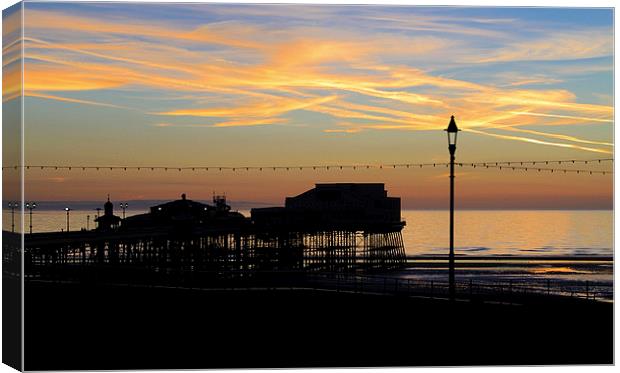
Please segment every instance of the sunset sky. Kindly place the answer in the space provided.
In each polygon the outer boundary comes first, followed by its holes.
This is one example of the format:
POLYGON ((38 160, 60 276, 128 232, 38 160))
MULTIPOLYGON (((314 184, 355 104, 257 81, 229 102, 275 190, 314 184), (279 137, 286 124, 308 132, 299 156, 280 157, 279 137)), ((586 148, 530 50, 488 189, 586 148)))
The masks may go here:
MULTIPOLYGON (((457 160, 463 162, 613 158, 613 11, 608 9, 278 5, 71 3, 24 3, 25 162, 30 165, 247 166, 447 162, 448 154, 444 130, 453 114, 460 129, 457 160)), ((138 171, 26 171, 26 198, 32 200, 100 200, 109 192, 115 200, 177 198, 183 191, 192 199, 209 199, 213 192, 226 193, 231 200, 282 203, 285 196, 299 194, 317 182, 385 182, 390 195, 402 197, 404 208, 447 208, 448 181, 446 168, 421 169, 320 171, 138 171)), ((457 206, 464 208, 612 208, 613 175, 557 174, 463 168, 457 170, 457 206)), ((20 95, 19 78, 21 42, 3 44, 4 68, 3 102, 10 108, 20 95)), ((4 12, 4 35, 18 31, 20 12, 4 12)), ((612 170, 611 163, 596 165, 596 169, 612 170)))

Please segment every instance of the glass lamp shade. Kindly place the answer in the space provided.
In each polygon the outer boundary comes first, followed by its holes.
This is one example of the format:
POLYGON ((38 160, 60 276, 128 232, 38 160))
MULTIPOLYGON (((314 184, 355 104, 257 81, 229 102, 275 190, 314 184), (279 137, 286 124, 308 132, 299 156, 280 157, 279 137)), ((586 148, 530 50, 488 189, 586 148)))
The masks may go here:
POLYGON ((457 135, 459 130, 457 126, 455 121, 454 116, 451 116, 451 119, 449 124, 446 130, 448 137, 448 141, 450 146, 456 146, 457 135))
POLYGON ((448 137, 448 141, 449 145, 456 145, 457 137, 458 132, 450 132, 448 131, 447 133, 448 137))

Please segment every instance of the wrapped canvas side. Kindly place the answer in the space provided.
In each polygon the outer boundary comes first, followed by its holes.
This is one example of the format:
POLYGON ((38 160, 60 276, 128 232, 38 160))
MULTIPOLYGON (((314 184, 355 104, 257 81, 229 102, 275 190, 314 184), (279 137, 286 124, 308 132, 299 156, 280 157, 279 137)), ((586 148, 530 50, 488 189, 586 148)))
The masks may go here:
POLYGON ((22 110, 23 104, 23 52, 22 2, 4 10, 2 15, 3 19, 2 35, 3 41, 3 80, 2 95, 3 100, 2 123, 2 193, 3 213, 2 236, 2 351, 2 362, 18 370, 22 370, 23 341, 22 337, 23 313, 23 257, 22 253, 23 231, 23 129, 22 124, 23 114, 22 110))

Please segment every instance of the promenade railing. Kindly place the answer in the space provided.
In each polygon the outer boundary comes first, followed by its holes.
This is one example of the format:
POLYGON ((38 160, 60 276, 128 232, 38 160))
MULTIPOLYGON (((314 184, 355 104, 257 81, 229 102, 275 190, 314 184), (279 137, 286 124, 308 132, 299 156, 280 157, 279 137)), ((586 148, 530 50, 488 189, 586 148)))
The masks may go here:
MULTIPOLYGON (((329 291, 415 297, 442 300, 448 298, 448 281, 407 278, 396 274, 351 273, 347 272, 267 271, 237 270, 212 271, 186 270, 155 271, 141 267, 113 266, 107 265, 100 267, 67 266, 33 276, 26 276, 26 281, 33 281, 123 284, 127 286, 158 286, 213 289, 308 289, 329 291)), ((566 299, 570 298, 597 301, 613 301, 613 285, 609 283, 590 281, 567 281, 552 279, 509 279, 483 280, 470 278, 456 281, 457 300, 494 302, 508 304, 542 301, 551 298, 566 299)))
MULTIPOLYGON (((466 279, 456 282, 457 299, 477 301, 493 301, 503 303, 517 303, 551 297, 574 298, 597 301, 613 301, 613 285, 609 283, 589 281, 570 281, 546 279, 512 279, 484 280, 466 279)), ((308 280, 313 286, 340 291, 348 291, 389 295, 411 296, 442 299, 448 299, 448 281, 427 280, 406 278, 387 275, 352 275, 341 273, 317 273, 310 276, 308 280)))

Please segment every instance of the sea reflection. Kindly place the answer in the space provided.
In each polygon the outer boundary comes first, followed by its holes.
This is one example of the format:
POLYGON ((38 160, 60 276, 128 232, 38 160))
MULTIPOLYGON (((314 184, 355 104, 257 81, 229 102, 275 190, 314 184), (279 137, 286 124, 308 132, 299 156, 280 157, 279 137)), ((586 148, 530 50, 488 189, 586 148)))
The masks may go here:
MULTIPOLYGON (((567 256, 584 255, 612 256, 613 211, 457 211, 455 218, 455 245, 457 255, 480 256, 499 255, 536 256, 563 255, 567 256)), ((447 255, 449 219, 448 211, 424 211, 404 210, 401 217, 408 223, 402 232, 407 255, 447 255)), ((33 232, 66 230, 66 215, 64 211, 34 210, 33 215, 33 232)), ((72 210, 70 214, 70 230, 94 228, 94 219, 97 213, 93 210, 72 210)), ((11 211, 3 210, 3 230, 11 230, 11 211)), ((26 212, 24 216, 24 231, 29 232, 29 216, 26 212)), ((147 212, 142 210, 126 210, 127 216, 147 212)), ((249 216, 249 211, 241 211, 244 215, 249 216)), ((20 223, 16 214, 16 226, 20 223)))
MULTIPOLYGON (((593 210, 591 211, 457 211, 455 217, 455 239, 456 253, 463 255, 525 255, 529 256, 540 255, 612 255, 613 235, 613 212, 606 210, 593 210)), ((406 210, 401 213, 407 224, 403 234, 406 250, 409 255, 446 254, 449 243, 449 213, 445 211, 418 211, 406 210)))
POLYGON ((540 268, 535 268, 530 270, 531 273, 538 274, 589 274, 593 273, 592 271, 580 270, 569 267, 544 267, 540 268))

